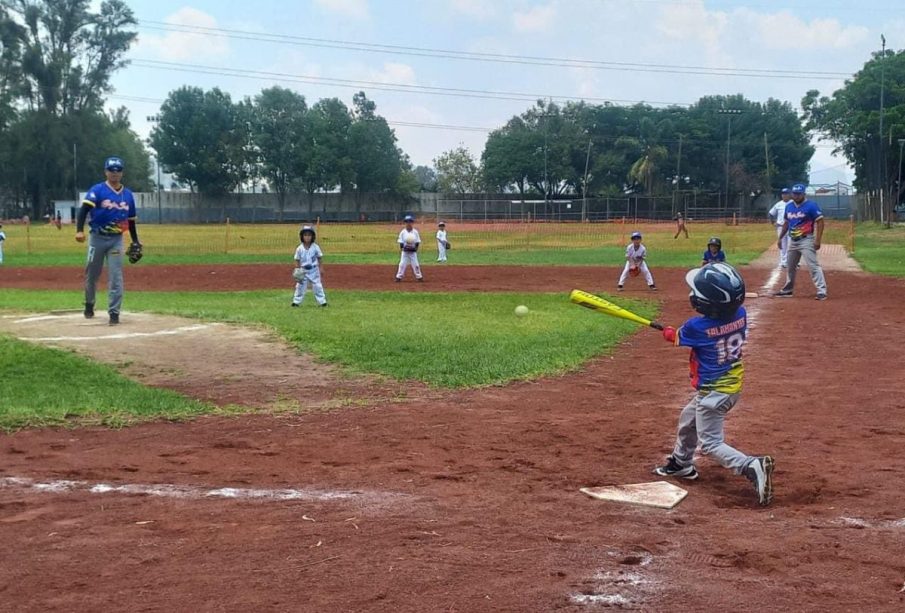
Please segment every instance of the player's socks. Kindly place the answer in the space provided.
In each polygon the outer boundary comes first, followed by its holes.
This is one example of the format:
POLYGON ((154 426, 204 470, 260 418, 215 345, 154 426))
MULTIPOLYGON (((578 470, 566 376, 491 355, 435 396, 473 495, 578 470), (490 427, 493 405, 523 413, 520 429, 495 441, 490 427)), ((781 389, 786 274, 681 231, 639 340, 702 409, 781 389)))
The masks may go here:
POLYGON ((84 312, 84 316, 86 319, 90 319, 94 317, 95 313, 94 312, 94 303, 85 303, 84 312))

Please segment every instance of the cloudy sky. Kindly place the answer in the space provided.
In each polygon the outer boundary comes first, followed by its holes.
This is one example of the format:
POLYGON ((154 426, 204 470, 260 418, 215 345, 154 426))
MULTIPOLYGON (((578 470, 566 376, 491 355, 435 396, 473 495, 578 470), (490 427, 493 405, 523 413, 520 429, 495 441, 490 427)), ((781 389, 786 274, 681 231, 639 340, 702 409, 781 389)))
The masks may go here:
MULTIPOLYGON (((905 48, 905 10, 900 0, 747 0, 301 0, 242 0, 127 0, 139 21, 139 41, 129 54, 132 64, 115 76, 109 106, 127 105, 138 133, 146 137, 150 128, 146 117, 155 113, 168 92, 184 84, 223 88, 236 100, 276 84, 301 92, 312 103, 323 97, 338 97, 350 104, 353 93, 363 88, 394 127, 401 146, 416 164, 430 165, 440 153, 462 143, 479 157, 488 131, 529 107, 533 98, 607 100, 626 105, 640 100, 654 105, 691 103, 703 95, 740 93, 759 102, 771 97, 798 103, 809 88, 832 93, 880 47, 881 32, 891 49, 905 48)), ((852 174, 842 159, 831 156, 832 144, 820 143, 810 168, 812 183, 851 182, 852 174)))

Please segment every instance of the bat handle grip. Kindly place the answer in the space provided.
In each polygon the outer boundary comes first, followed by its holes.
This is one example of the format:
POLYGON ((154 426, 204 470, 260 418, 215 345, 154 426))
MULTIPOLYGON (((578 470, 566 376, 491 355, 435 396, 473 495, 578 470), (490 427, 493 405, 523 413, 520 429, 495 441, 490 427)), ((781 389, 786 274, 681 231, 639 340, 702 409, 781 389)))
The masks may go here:
POLYGON ((652 328, 662 331, 664 328, 663 324, 662 324, 658 322, 654 321, 649 324, 652 328))

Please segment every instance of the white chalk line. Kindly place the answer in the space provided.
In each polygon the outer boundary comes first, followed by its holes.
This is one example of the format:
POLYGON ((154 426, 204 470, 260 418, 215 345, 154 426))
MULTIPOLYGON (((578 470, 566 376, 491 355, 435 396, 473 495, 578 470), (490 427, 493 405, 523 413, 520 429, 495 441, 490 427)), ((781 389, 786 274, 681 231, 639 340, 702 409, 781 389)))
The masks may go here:
POLYGON ((577 605, 602 605, 608 607, 637 607, 656 589, 657 581, 647 576, 650 572, 648 568, 654 560, 654 556, 646 551, 639 553, 613 550, 606 553, 615 560, 630 556, 638 556, 640 560, 638 564, 626 567, 621 562, 617 562, 620 566, 618 570, 598 570, 590 580, 594 582, 593 593, 579 593, 570 595, 570 600, 577 605))
POLYGON ((346 490, 324 490, 311 488, 271 489, 223 487, 209 488, 198 486, 166 484, 120 484, 71 480, 57 480, 41 481, 23 477, 2 477, 0 481, 0 488, 21 489, 44 493, 74 493, 144 495, 166 498, 187 499, 193 500, 220 499, 269 501, 293 501, 326 502, 355 499, 360 500, 378 499, 382 500, 402 495, 389 493, 346 490))
MULTIPOLYGON (((759 294, 772 294, 783 272, 782 268, 778 266, 772 270, 769 276, 760 289, 759 294)), ((746 309, 748 316, 749 327, 755 328, 759 319, 761 305, 759 301, 749 305, 746 309)))
POLYGON ((92 336, 66 336, 44 337, 36 337, 20 336, 19 339, 23 340, 44 342, 67 341, 116 340, 149 337, 178 335, 183 333, 201 330, 212 327, 218 324, 196 324, 194 325, 182 326, 174 329, 154 331, 155 332, 138 332, 120 333, 92 336))

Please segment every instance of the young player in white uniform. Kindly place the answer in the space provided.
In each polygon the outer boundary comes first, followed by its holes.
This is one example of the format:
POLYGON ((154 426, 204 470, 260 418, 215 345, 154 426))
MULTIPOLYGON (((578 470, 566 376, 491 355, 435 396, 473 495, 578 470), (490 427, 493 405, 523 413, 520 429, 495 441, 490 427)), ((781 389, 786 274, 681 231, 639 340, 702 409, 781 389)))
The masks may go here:
POLYGON ((438 224, 438 230, 436 234, 436 238, 438 247, 438 262, 447 262, 447 250, 449 243, 448 243, 446 227, 445 226, 445 222, 441 221, 438 224))
POLYGON ((652 275, 647 265, 645 260, 647 253, 646 247, 641 243, 642 237, 641 233, 636 231, 632 233, 631 238, 632 242, 626 247, 626 263, 618 283, 617 288, 621 292, 623 290, 625 282, 629 275, 635 276, 643 272, 646 282, 651 290, 656 290, 652 275))
POLYGON ((6 235, 5 234, 2 230, 2 224, 0 224, 0 265, 2 265, 3 261, 3 244, 6 239, 6 235))
POLYGON ((417 255, 417 251, 421 242, 419 231, 413 228, 414 218, 411 214, 404 217, 405 226, 399 233, 397 241, 400 247, 401 255, 400 261, 395 279, 396 282, 401 282, 410 263, 417 281, 423 281, 423 277, 417 255))
POLYGON ((791 197, 791 191, 788 187, 781 190, 781 200, 777 201, 768 212, 768 216, 772 222, 776 227, 777 238, 782 237, 779 247, 780 249, 780 264, 782 268, 786 268, 789 239, 789 235, 782 236, 782 230, 785 220, 785 211, 791 197))
POLYGON ((296 267, 293 276, 297 281, 291 307, 299 307, 306 293, 308 285, 310 282, 318 306, 327 307, 327 301, 321 279, 321 264, 323 253, 315 241, 316 233, 313 227, 307 225, 302 227, 299 233, 301 243, 296 249, 294 257, 296 267))

